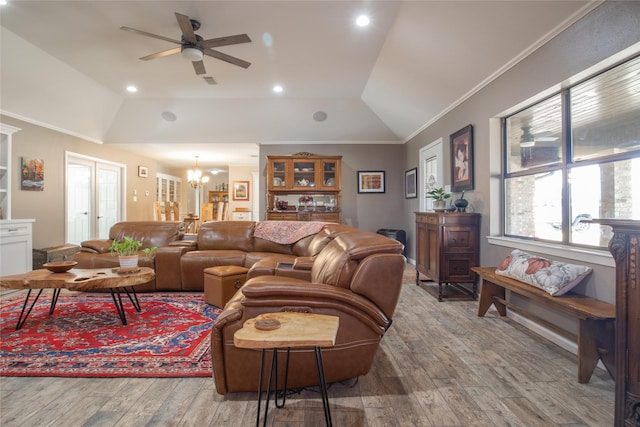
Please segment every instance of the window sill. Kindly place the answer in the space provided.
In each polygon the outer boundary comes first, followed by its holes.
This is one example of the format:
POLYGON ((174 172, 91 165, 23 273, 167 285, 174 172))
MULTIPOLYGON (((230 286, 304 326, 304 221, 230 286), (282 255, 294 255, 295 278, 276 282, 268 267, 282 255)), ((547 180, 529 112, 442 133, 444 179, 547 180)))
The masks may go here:
POLYGON ((559 257, 590 264, 595 264, 610 267, 615 267, 615 263, 611 254, 605 250, 588 249, 556 244, 525 240, 500 236, 488 236, 487 239, 489 244, 523 250, 523 251, 540 253, 554 257, 559 257))

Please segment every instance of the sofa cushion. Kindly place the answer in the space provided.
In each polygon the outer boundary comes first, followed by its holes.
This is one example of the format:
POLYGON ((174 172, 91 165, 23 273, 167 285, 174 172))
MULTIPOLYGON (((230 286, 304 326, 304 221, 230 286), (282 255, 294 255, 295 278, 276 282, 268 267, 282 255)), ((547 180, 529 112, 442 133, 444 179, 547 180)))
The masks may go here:
POLYGON ((254 237, 253 244, 253 251, 258 252, 265 252, 281 254, 292 254, 292 245, 288 244, 282 244, 259 238, 254 237))
POLYGON ((506 257, 496 270, 496 273, 502 275, 516 279, 546 291, 553 296, 560 296, 568 292, 582 281, 587 276, 591 273, 592 269, 586 266, 570 264, 564 262, 554 261, 527 253, 516 249, 512 251, 510 255, 506 257))
POLYGON ((253 251, 253 235, 255 223, 250 221, 213 221, 206 222, 199 227, 197 241, 198 250, 238 250, 248 252, 253 251))
POLYGON ((329 243, 317 256, 312 267, 311 278, 313 282, 323 283, 343 288, 349 288, 352 275, 356 269, 357 265, 355 261, 351 260, 348 253, 344 251, 342 247, 338 241, 334 240, 329 243))
POLYGON ((314 257, 331 241, 339 234, 348 231, 354 231, 353 227, 341 224, 327 224, 323 229, 316 234, 307 237, 296 242, 293 247, 293 253, 298 256, 309 257, 314 257))
POLYGON ((109 240, 123 240, 125 236, 132 237, 133 239, 141 241, 143 250, 145 248, 167 246, 172 242, 183 238, 184 234, 184 223, 173 221, 125 221, 114 224, 109 231, 109 240))

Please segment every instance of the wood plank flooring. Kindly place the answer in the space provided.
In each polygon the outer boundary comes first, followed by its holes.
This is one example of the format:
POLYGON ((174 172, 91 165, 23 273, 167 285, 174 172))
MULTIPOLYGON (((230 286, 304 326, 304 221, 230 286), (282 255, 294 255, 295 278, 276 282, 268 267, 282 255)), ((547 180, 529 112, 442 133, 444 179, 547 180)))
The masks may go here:
MULTIPOLYGON (((607 426, 613 425, 614 383, 603 370, 597 369, 589 384, 577 383, 577 360, 575 356, 508 319, 501 318, 492 310, 483 318, 476 317, 477 301, 447 301, 439 303, 423 289, 414 284, 415 270, 408 265, 406 280, 392 326, 383 339, 372 370, 369 374, 349 383, 330 385, 329 394, 333 421, 336 426, 607 426)), ((24 378, 2 377, 0 381, 0 426, 247 426, 255 424, 256 393, 238 393, 221 396, 216 393, 212 378, 149 379, 135 378, 107 379, 73 378, 24 378)), ((318 391, 306 390, 288 397, 285 409, 276 409, 270 404, 268 426, 324 426, 322 405, 318 391)))

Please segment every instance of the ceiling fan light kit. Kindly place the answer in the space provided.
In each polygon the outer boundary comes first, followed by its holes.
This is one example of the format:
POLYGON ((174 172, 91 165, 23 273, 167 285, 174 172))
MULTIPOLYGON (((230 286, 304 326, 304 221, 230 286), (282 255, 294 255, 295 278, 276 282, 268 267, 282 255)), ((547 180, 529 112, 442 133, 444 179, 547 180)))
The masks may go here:
POLYGON ((184 58, 192 62, 201 61, 204 57, 203 49, 197 46, 182 46, 181 53, 184 58))

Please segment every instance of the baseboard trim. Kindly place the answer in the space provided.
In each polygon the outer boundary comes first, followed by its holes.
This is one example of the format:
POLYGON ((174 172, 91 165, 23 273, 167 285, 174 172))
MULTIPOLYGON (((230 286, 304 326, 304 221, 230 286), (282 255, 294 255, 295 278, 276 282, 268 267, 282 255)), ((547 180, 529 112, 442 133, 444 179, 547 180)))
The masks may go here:
MULTIPOLYGON (((508 317, 517 323, 545 338, 564 349, 577 356, 578 352, 578 348, 577 343, 537 323, 532 321, 526 317, 512 311, 507 311, 507 317, 508 317)), ((604 370, 607 370, 601 360, 599 361, 597 367, 604 370)))

